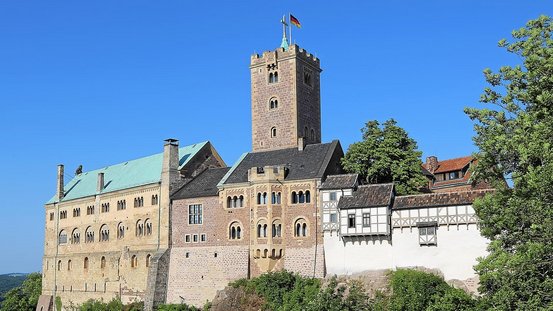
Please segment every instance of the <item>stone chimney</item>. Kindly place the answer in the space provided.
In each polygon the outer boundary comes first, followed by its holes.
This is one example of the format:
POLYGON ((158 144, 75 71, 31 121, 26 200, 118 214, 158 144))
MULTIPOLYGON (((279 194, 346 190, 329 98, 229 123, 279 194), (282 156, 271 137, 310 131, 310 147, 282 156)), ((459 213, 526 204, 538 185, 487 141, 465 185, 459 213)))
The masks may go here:
POLYGON ((299 151, 303 151, 305 147, 306 143, 305 144, 306 140, 304 137, 298 137, 298 149, 299 151))
POLYGON ((99 193, 103 191, 105 185, 104 180, 104 173, 102 172, 100 173, 98 173, 97 182, 97 193, 99 193))
POLYGON ((179 176, 178 167, 179 169, 179 141, 175 139, 166 139, 165 141, 163 155, 162 174, 161 178, 162 182, 170 186, 172 184, 178 180, 179 176))
POLYGON ((433 173, 437 170, 438 166, 438 160, 436 156, 428 156, 426 160, 426 168, 432 173, 433 173))
POLYGON ((57 168, 57 183, 56 198, 60 201, 63 199, 64 195, 64 166, 63 164, 59 164, 57 168))

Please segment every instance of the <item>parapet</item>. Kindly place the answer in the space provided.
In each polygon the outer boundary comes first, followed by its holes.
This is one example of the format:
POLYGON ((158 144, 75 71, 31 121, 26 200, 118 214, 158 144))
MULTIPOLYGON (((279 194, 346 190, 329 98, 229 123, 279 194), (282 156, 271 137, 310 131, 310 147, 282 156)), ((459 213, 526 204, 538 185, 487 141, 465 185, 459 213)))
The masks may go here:
POLYGON ((300 58, 305 61, 313 63, 314 66, 319 67, 320 65, 320 59, 308 52, 304 49, 295 44, 293 44, 287 49, 280 47, 272 51, 264 51, 261 55, 256 53, 256 54, 251 55, 251 61, 250 63, 251 67, 258 65, 264 64, 268 62, 273 62, 278 59, 282 59, 290 57, 296 57, 300 58))

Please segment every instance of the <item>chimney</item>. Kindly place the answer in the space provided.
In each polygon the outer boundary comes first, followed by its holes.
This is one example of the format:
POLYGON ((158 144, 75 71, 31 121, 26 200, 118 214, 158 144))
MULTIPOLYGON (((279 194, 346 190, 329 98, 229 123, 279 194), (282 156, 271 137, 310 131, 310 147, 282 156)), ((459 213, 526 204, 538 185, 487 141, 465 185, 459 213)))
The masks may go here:
POLYGON ((426 168, 432 173, 433 173, 437 170, 438 166, 438 160, 436 156, 428 156, 426 160, 426 168))
POLYGON ((105 185, 104 182, 104 173, 102 172, 100 173, 98 173, 97 182, 97 193, 99 193, 103 191, 105 185))
POLYGON ((303 151, 305 147, 305 141, 306 141, 304 137, 298 137, 298 149, 299 151, 303 151))
POLYGON ((178 167, 179 169, 179 141, 175 139, 166 139, 165 141, 163 154, 162 175, 162 182, 168 182, 168 186, 178 180, 179 176, 178 167))
POLYGON ((57 168, 57 183, 56 198, 60 201, 63 199, 64 195, 64 166, 63 164, 59 164, 57 168))

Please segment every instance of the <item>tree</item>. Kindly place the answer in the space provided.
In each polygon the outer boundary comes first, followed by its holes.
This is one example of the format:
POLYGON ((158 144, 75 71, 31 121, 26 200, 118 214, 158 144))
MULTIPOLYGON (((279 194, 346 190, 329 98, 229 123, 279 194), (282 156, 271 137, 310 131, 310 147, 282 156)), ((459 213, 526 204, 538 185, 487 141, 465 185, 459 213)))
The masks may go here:
POLYGON ((0 309, 2 311, 34 311, 38 302, 38 299, 41 293, 41 286, 42 278, 40 273, 30 273, 21 286, 14 288, 7 293, 0 309))
POLYGON ((469 108, 464 110, 475 123, 475 142, 480 151, 474 176, 479 180, 490 182, 498 189, 495 193, 475 202, 476 212, 481 221, 481 234, 491 240, 488 256, 480 260, 476 268, 480 278, 480 289, 486 307, 493 310, 553 310, 553 68, 553 34, 552 18, 545 16, 527 22, 526 26, 512 33, 514 41, 500 40, 499 46, 520 57, 522 64, 515 66, 502 66, 497 73, 486 68, 484 75, 490 86, 485 89, 480 101, 493 107, 481 109, 469 108), (503 182, 504 177, 512 179, 512 188, 503 182))
POLYGON ((368 121, 362 131, 362 141, 351 144, 342 161, 342 165, 347 172, 359 174, 367 183, 383 183, 394 182, 396 186, 396 192, 401 195, 418 193, 420 189, 426 186, 427 181, 422 172, 421 152, 417 150, 417 144, 415 140, 409 137, 406 131, 402 128, 398 126, 395 120, 391 119, 384 122, 382 129, 377 121, 368 121))

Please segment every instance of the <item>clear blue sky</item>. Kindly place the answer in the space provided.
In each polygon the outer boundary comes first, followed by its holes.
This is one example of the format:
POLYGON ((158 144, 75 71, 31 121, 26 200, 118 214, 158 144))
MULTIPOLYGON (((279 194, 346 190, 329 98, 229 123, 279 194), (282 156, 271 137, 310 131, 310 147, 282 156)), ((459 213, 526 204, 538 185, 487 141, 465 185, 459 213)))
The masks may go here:
POLYGON ((249 60, 250 54, 276 48, 281 40, 280 16, 290 11, 301 21, 303 28, 294 32, 294 41, 321 59, 323 140, 340 139, 344 148, 361 137, 359 130, 367 120, 395 118, 417 141, 424 154, 447 158, 474 153, 472 123, 462 112, 464 106, 476 106, 484 84, 482 70, 520 61, 497 47, 497 41, 539 14, 553 14, 551 1, 346 1, 219 1, 0 1, 0 116, 1 166, 0 191, 2 215, 0 219, 0 273, 39 271, 43 249, 44 204, 55 192, 56 164, 64 163, 69 178, 80 163, 87 170, 159 152, 164 138, 176 137, 184 144, 210 140, 229 165, 251 147, 249 60))

